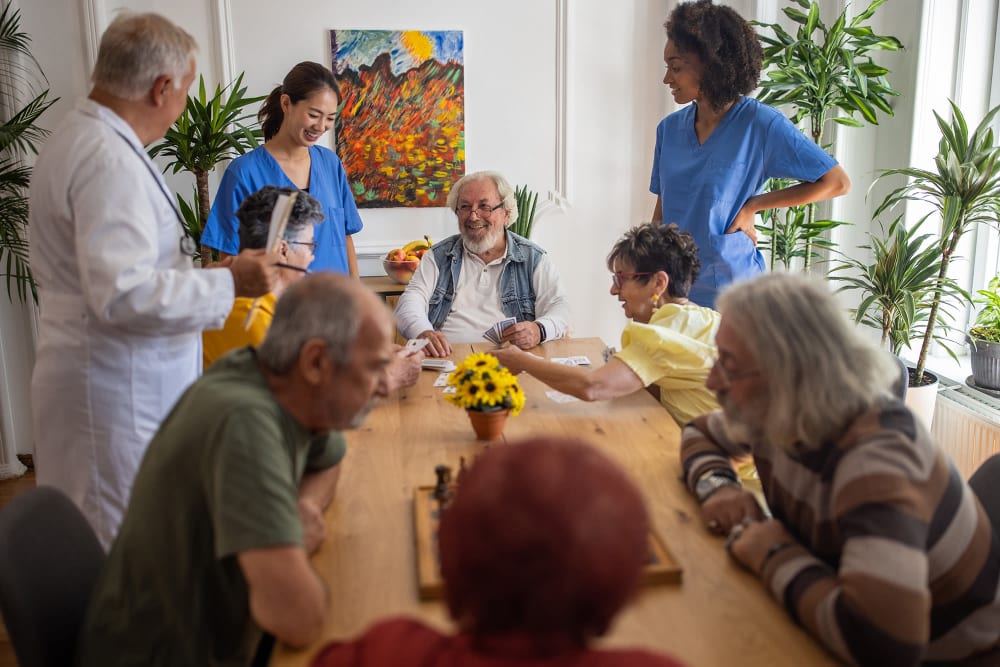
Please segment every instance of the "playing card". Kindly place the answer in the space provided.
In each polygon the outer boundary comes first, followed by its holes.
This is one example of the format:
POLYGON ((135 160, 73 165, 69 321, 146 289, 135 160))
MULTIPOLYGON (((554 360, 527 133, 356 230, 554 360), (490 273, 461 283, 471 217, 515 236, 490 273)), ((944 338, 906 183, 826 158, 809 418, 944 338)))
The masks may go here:
POLYGON ((449 373, 442 372, 434 382, 433 386, 438 387, 442 387, 447 386, 448 382, 447 383, 449 373))
POLYGON ((457 391, 457 387, 453 386, 449 386, 445 387, 442 393, 445 394, 455 394, 457 391))
POLYGON ((575 397, 555 390, 550 390, 545 392, 546 396, 551 400, 557 403, 566 403, 580 400, 575 397))
POLYGON ((572 366, 590 365, 590 361, 588 357, 581 355, 566 357, 557 357, 551 358, 551 362, 563 365, 572 366))

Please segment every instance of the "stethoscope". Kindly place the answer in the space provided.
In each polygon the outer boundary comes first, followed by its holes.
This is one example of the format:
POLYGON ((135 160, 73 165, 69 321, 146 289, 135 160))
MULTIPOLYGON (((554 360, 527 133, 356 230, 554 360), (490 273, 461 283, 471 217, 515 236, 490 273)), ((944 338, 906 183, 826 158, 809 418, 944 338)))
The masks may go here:
POLYGON ((181 253, 188 256, 193 256, 197 248, 197 244, 184 224, 182 216, 173 198, 166 188, 161 179, 153 169, 147 155, 138 150, 126 135, 116 128, 110 128, 123 139, 138 157, 157 185, 160 191, 164 195, 180 226, 183 234, 179 241, 179 248, 181 253))

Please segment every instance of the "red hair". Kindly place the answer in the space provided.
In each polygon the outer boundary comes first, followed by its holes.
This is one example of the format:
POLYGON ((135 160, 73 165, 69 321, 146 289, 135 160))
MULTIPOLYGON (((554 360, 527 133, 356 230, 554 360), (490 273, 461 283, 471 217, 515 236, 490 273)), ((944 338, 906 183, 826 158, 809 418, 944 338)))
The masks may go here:
POLYGON ((603 454, 577 439, 537 438, 514 444, 493 446, 482 454, 464 475, 456 495, 443 514, 438 533, 446 600, 452 617, 473 637, 506 632, 565 635, 581 645, 607 631, 613 618, 635 592, 647 554, 648 517, 639 491, 623 471, 603 454))

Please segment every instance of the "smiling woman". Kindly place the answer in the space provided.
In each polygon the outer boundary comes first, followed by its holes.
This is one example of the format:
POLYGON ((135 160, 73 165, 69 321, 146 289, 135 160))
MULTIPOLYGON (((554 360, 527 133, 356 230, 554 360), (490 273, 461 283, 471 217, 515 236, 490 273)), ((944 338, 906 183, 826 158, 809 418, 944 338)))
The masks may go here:
POLYGON ((227 254, 235 254, 238 247, 235 212, 245 197, 267 185, 296 188, 307 191, 321 203, 327 223, 316 229, 315 257, 309 266, 311 270, 331 270, 358 276, 357 263, 352 235, 360 231, 363 225, 351 193, 344 168, 336 154, 316 142, 334 126, 340 96, 335 79, 329 69, 316 62, 301 62, 286 75, 282 85, 275 87, 265 101, 259 113, 265 141, 263 146, 233 161, 225 172, 202 237, 203 244, 227 254))

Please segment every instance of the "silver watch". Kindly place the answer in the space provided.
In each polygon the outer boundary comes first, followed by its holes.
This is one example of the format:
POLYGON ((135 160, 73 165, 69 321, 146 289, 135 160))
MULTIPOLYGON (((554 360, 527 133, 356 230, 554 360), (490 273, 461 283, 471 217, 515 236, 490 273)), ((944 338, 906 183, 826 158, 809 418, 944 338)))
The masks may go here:
POLYGON ((695 484, 695 494, 699 503, 703 503, 713 494, 720 489, 727 486, 740 487, 740 483, 727 475, 717 470, 704 473, 695 484))

